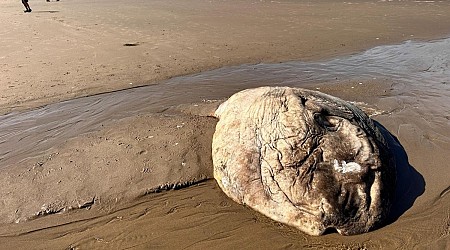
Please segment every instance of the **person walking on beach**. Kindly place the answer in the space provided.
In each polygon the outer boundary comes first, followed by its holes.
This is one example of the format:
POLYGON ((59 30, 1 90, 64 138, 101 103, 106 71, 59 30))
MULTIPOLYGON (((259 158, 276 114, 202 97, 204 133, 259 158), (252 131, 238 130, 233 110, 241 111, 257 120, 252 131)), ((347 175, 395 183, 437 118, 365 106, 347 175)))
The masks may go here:
POLYGON ((24 6, 26 9, 27 10, 24 10, 25 13, 30 12, 32 11, 28 3, 28 0, 22 0, 22 2, 24 6))

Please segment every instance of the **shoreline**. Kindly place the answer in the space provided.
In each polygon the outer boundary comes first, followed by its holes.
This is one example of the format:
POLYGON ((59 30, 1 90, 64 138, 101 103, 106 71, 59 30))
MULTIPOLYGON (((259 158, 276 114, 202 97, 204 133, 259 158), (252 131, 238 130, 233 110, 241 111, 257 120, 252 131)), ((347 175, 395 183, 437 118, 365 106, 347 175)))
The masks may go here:
MULTIPOLYGON (((360 54, 368 49, 376 48, 381 46, 400 45, 410 41, 413 42, 432 42, 450 38, 450 34, 448 35, 438 35, 435 37, 429 37, 421 39, 408 39, 386 44, 378 44, 374 47, 370 47, 355 51, 351 51, 341 54, 334 55, 330 57, 324 56, 317 58, 310 58, 306 60, 291 60, 275 62, 269 61, 254 62, 235 65, 223 65, 216 68, 206 68, 205 70, 201 70, 197 72, 193 72, 185 74, 175 75, 146 83, 136 84, 132 87, 128 86, 123 88, 108 90, 101 92, 93 91, 89 91, 85 94, 75 95, 69 98, 65 99, 60 98, 55 101, 51 98, 37 98, 36 100, 28 101, 21 103, 17 106, 0 106, 0 116, 2 116, 35 110, 39 109, 52 104, 60 103, 88 97, 92 97, 105 94, 109 94, 129 90, 144 88, 149 86, 167 83, 173 79, 194 76, 207 72, 243 66, 257 66, 261 64, 277 64, 301 62, 319 62, 348 57, 354 55, 360 54)), ((318 84, 322 84, 320 81, 318 84)))

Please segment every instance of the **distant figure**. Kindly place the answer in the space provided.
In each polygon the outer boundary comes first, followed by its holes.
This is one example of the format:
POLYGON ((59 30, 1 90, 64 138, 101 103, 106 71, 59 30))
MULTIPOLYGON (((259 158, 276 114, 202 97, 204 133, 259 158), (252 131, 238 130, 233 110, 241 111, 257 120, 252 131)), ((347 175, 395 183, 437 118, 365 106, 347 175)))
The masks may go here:
POLYGON ((30 12, 32 11, 28 3, 28 0, 22 0, 22 2, 24 6, 26 9, 27 10, 24 10, 25 13, 30 12))

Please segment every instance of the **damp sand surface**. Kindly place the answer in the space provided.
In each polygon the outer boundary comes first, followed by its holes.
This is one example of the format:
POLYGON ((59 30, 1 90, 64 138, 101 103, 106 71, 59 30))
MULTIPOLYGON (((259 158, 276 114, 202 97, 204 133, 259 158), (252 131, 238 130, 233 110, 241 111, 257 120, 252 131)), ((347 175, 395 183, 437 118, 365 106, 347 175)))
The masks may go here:
POLYGON ((53 2, 37 1, 30 3, 33 13, 23 13, 21 4, 14 0, 0 0, 0 113, 25 109, 72 98, 157 83, 161 80, 227 66, 267 62, 272 63, 296 60, 314 60, 349 54, 385 44, 394 44, 411 39, 425 40, 449 35, 450 19, 450 3, 446 1, 337 1, 333 0, 311 1, 260 1, 246 0, 242 1, 164 0, 119 0, 99 1, 77 0, 53 2))
MULTIPOLYGON (((301 248, 360 249, 401 248, 446 249, 449 245, 450 206, 448 169, 450 141, 449 120, 449 39, 438 39, 427 42, 409 41, 387 46, 380 46, 347 56, 336 55, 359 51, 365 44, 337 51, 315 50, 320 60, 304 60, 273 64, 265 63, 231 66, 159 82, 149 86, 90 96, 48 105, 34 110, 22 111, 24 107, 32 107, 37 103, 31 100, 17 102, 19 107, 3 105, 14 112, 1 116, 0 144, 1 198, 0 247, 5 249, 18 248, 42 249, 55 248, 89 249, 218 248, 301 248), (370 114, 398 139, 403 153, 402 160, 407 164, 404 175, 413 178, 399 187, 398 199, 407 203, 391 223, 368 234, 346 237, 333 233, 320 237, 311 237, 268 219, 245 207, 235 204, 222 193, 212 178, 210 147, 216 119, 208 116, 223 99, 240 89, 267 85, 294 86, 320 90, 353 102, 370 114)), ((408 3, 404 5, 393 4, 389 7, 421 8, 427 18, 428 3, 408 3)), ((38 103, 56 100, 36 93, 38 103)), ((108 90, 103 84, 96 90, 83 90, 91 94, 108 90)), ((328 7, 336 5, 331 2, 324 2, 315 6, 328 7)), ((269 51, 272 59, 288 60, 269 51)), ((379 7, 381 3, 360 2, 359 6, 368 4, 379 7)), ((140 48, 141 44, 123 48, 140 48)), ((298 52, 297 59, 307 54, 298 52)), ((23 94, 11 90, 7 93, 23 94)))

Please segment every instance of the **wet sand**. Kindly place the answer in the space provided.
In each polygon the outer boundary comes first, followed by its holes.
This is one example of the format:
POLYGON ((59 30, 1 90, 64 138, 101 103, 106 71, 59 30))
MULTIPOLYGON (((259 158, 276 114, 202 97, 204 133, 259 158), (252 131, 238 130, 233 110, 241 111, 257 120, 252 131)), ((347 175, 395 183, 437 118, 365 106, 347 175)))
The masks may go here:
MULTIPOLYGON (((176 102, 157 105, 150 100, 148 109, 135 114, 136 107, 119 102, 125 115, 103 119, 91 124, 86 117, 59 131, 61 123, 49 120, 51 134, 42 138, 32 132, 23 137, 14 126, 5 134, 16 135, 14 141, 5 135, 0 142, 1 170, 0 248, 60 249, 195 248, 293 248, 370 249, 403 248, 444 249, 449 247, 450 210, 448 165, 450 144, 448 82, 433 88, 408 85, 395 78, 360 79, 356 78, 332 80, 319 77, 317 82, 304 85, 355 102, 399 139, 403 162, 411 173, 402 190, 404 205, 389 225, 364 235, 345 237, 333 233, 320 237, 311 237, 273 221, 233 202, 222 194, 212 178, 210 146, 216 120, 208 116, 220 102, 212 100, 227 97, 231 89, 224 82, 216 81, 216 93, 199 89, 195 99, 189 90, 177 96, 176 102), (33 140, 52 143, 38 143, 30 149, 21 150, 20 140, 33 144, 33 140)), ((278 2, 174 1, 118 1, 98 2, 78 1, 51 3, 29 2, 34 11, 30 14, 20 13, 20 3, 6 0, 1 2, 0 62, 1 66, 0 109, 18 117, 28 109, 62 100, 144 85, 159 85, 160 81, 174 76, 194 73, 229 65, 297 60, 326 62, 330 58, 338 58, 363 51, 377 45, 399 43, 408 39, 429 40, 447 36, 450 25, 450 4, 445 2, 389 2, 361 1, 351 2, 321 1, 317 2, 297 1, 278 2)), ((30 127, 38 127, 46 123, 35 119, 20 121, 30 127)), ((448 77, 448 54, 443 53, 443 77, 448 77)), ((86 106, 91 116, 98 116, 95 106, 86 106)), ((191 83, 208 80, 192 77, 191 83)), ((170 89, 151 94, 165 95, 170 89)), ((431 67, 422 70, 440 71, 431 67)), ((241 79, 231 74, 230 79, 241 79)), ((262 84, 273 84, 272 79, 262 84)))
POLYGON ((448 35, 450 23, 448 16, 450 8, 447 2, 399 1, 211 1, 190 0, 186 1, 167 0, 161 1, 120 0, 96 1, 79 0, 54 2, 36 1, 30 2, 33 12, 28 14, 22 13, 22 6, 14 0, 1 0, 0 21, 3 27, 0 32, 0 63, 1 67, 0 106, 2 112, 37 106, 66 99, 149 84, 178 75, 190 74, 228 65, 238 65, 246 63, 275 62, 320 59, 362 51, 378 45, 397 43, 410 39, 433 39, 448 35))

